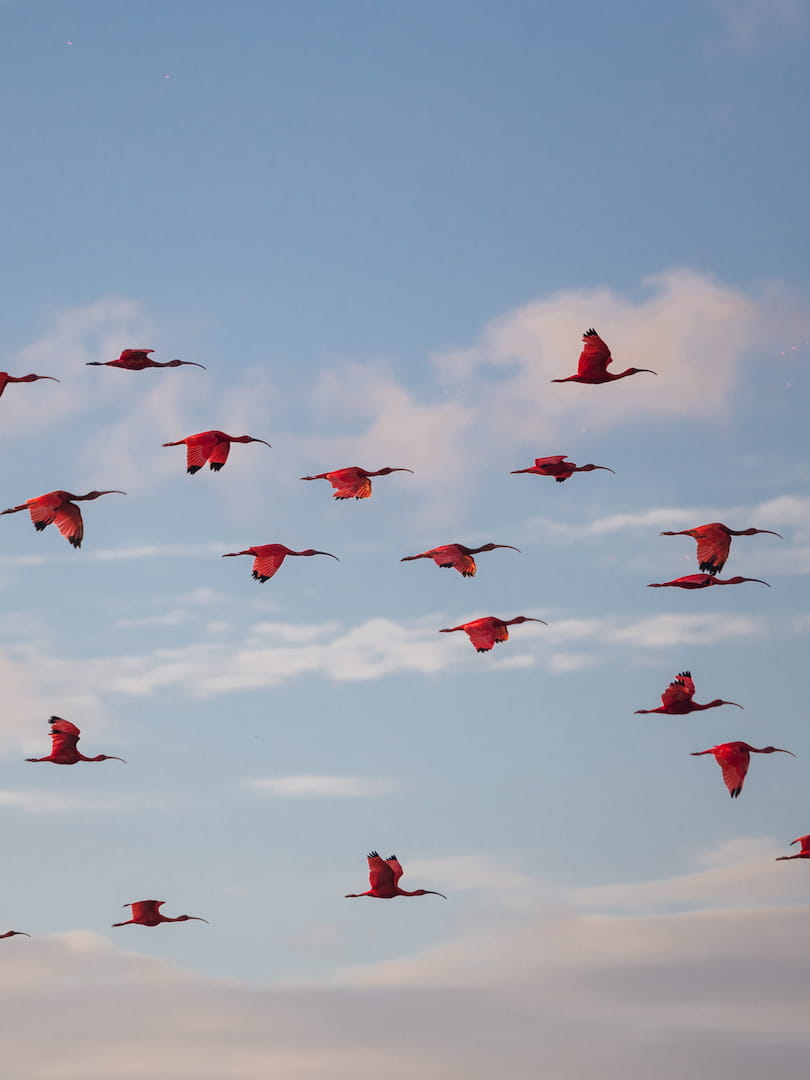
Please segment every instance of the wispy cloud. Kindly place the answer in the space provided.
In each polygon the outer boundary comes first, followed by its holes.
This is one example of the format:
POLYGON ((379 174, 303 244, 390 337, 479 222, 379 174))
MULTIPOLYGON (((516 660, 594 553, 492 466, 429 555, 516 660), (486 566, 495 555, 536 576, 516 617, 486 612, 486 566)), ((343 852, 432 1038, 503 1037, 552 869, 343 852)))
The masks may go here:
MULTIPOLYGON (((147 804, 151 806, 155 805, 154 800, 146 800, 133 796, 119 794, 102 796, 54 792, 39 790, 18 790, 0 789, 0 806, 12 808, 31 814, 56 814, 92 811, 119 812, 147 804)), ((51 766, 43 763, 42 768, 51 766)))
POLYGON ((755 52, 780 40, 786 35, 794 35, 805 30, 808 23, 808 7, 805 0, 710 0, 710 6, 720 20, 726 44, 736 52, 745 53, 755 52))
POLYGON ((280 797, 373 797, 391 793, 400 786, 394 779, 385 778, 308 774, 245 779, 244 786, 258 793, 264 793, 280 797))

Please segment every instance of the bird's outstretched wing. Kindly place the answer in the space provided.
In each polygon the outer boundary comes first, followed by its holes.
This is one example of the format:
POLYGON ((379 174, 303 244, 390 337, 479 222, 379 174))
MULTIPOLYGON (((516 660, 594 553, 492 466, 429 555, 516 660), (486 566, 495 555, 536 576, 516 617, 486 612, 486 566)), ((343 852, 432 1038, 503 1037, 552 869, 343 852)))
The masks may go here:
POLYGON ((211 470, 215 471, 219 471, 227 461, 230 449, 230 441, 224 440, 215 443, 209 455, 209 462, 211 470))
POLYGON ((731 539, 722 529, 712 529, 697 539, 697 559, 701 570, 713 575, 722 570, 728 557, 731 539))
POLYGON ((279 552, 262 555, 256 557, 253 564, 252 577, 262 583, 272 577, 278 570, 286 556, 286 552, 279 552))
POLYGON ((546 465, 553 465, 562 463, 567 459, 567 455, 554 455, 535 459, 535 467, 542 467, 546 465))
POLYGON ((403 869, 396 856, 392 855, 385 860, 386 864, 390 867, 393 873, 394 886, 398 885, 399 880, 403 873, 403 869))
POLYGON ((371 889, 376 890, 383 890, 389 888, 395 884, 395 873, 390 864, 381 858, 377 852, 373 851, 368 855, 369 879, 371 889))
POLYGON ((82 516, 79 507, 73 503, 69 502, 60 507, 56 512, 53 519, 61 535, 67 539, 74 548, 80 548, 84 533, 82 516))
POLYGON ((372 493, 371 482, 369 478, 358 473, 353 470, 340 470, 328 475, 327 478, 334 489, 332 497, 338 500, 353 499, 362 499, 370 497, 372 493))
POLYGON ((578 376, 600 376, 605 374, 612 359, 610 349, 593 328, 589 328, 583 336, 584 347, 580 355, 578 363, 578 376))
POLYGON ((57 756, 66 751, 74 751, 79 740, 80 730, 76 725, 60 718, 51 718, 51 725, 50 736, 52 740, 52 754, 57 756))
POLYGON ((123 349, 118 359, 119 361, 124 362, 131 360, 141 360, 146 361, 155 350, 153 349, 123 349))

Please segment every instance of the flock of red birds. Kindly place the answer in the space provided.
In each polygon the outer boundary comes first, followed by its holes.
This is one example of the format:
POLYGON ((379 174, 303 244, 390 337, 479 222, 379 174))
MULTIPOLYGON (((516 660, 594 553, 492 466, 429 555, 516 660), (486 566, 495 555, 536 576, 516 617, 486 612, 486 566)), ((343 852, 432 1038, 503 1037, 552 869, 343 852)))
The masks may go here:
MULTIPOLYGON (((732 537, 776 532, 753 528, 734 530, 719 522, 661 535, 687 535, 696 540, 699 573, 648 586, 694 589, 753 581, 768 585, 759 579, 736 577, 724 580, 718 578, 729 556, 732 537)), ((77 502, 94 500, 117 490, 93 491, 81 496, 57 489, 1 512, 6 515, 28 510, 37 532, 53 523, 73 547, 80 548, 84 533, 83 519, 77 502)), ((267 442, 249 435, 232 436, 216 429, 162 444, 166 447, 185 445, 187 473, 194 474, 207 465, 216 473, 226 464, 232 443, 267 442)), ((609 348, 592 327, 585 332, 576 374, 553 382, 605 383, 652 370, 633 368, 617 373, 607 371, 612 359, 609 348)), ((770 746, 758 748, 736 740, 696 752, 692 756, 712 754, 722 770, 724 783, 732 799, 740 796, 752 753, 793 752, 770 746)), ((405 891, 398 886, 403 870, 395 854, 384 859, 374 850, 368 855, 369 889, 347 897, 446 896, 433 890, 405 891)), ((53 715, 50 720, 51 754, 26 761, 71 765, 78 763, 125 759, 103 754, 88 758, 78 748, 80 729, 71 722, 53 715)), ((388 467, 373 471, 354 466, 308 476, 301 480, 327 479, 337 500, 369 498, 372 493, 371 478, 409 469, 388 467)), ((542 620, 521 615, 507 620, 490 615, 438 631, 445 634, 464 630, 477 652, 489 652, 496 644, 509 640, 508 627, 530 621, 546 624, 542 620)), ((488 543, 475 548, 452 542, 403 558, 402 562, 431 558, 438 567, 455 569, 466 578, 476 576, 475 554, 503 548, 519 551, 511 545, 488 543)), ((719 698, 702 705, 694 701, 695 687, 690 671, 682 671, 665 690, 659 707, 636 712, 681 715, 725 705, 743 706, 719 698)), ((294 551, 281 544, 265 544, 226 554, 222 557, 253 556, 252 577, 262 584, 276 573, 287 556, 335 555, 312 549, 294 551)), ((531 473, 564 482, 575 473, 610 468, 596 464, 574 465, 564 454, 537 458, 533 466, 513 473, 531 473)), ((208 921, 188 914, 169 918, 159 912, 165 901, 144 900, 122 905, 131 909, 131 918, 113 927, 135 924, 154 927, 163 922, 208 921)), ((203 365, 175 359, 161 364, 151 358, 152 349, 124 349, 116 360, 88 364, 130 370, 203 365)), ((0 371, 0 397, 9 383, 25 383, 54 377, 32 374, 16 377, 0 371)), ((810 834, 790 842, 801 845, 799 853, 778 860, 810 858, 810 834)), ((30 934, 9 929, 0 939, 30 934)))

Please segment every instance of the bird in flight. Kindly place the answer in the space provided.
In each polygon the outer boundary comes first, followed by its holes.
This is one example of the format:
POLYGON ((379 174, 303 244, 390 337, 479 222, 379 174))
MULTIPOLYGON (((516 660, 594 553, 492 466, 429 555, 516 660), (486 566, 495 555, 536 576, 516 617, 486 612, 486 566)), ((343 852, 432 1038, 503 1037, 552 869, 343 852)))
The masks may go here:
POLYGON ((662 536, 686 535, 695 539, 697 543, 697 559, 700 570, 714 576, 723 569, 729 554, 732 536, 748 536, 760 533, 766 533, 782 538, 781 534, 767 530, 752 528, 739 531, 731 529, 723 523, 715 522, 679 532, 670 531, 660 532, 662 536))
POLYGON ((399 561, 411 561, 426 558, 432 559, 440 568, 454 568, 465 577, 475 577, 477 567, 473 555, 499 548, 508 548, 519 552, 519 549, 510 545, 488 543, 479 547, 471 548, 459 543, 453 543, 437 547, 416 555, 403 558, 399 561))
POLYGON ((264 440, 245 435, 236 437, 217 430, 211 430, 186 437, 178 441, 165 443, 161 446, 167 447, 185 444, 187 448, 187 472, 192 475, 209 463, 211 471, 219 472, 228 459, 231 443, 245 443, 258 442, 271 447, 269 443, 264 440))
POLYGON ((93 491, 81 497, 64 491, 54 491, 29 500, 22 504, 0 512, 0 516, 28 510, 36 530, 41 531, 53 523, 74 548, 80 549, 84 534, 84 527, 80 508, 74 504, 79 501, 93 500, 109 493, 127 493, 115 490, 108 491, 93 491))
POLYGON ((139 371, 149 368, 162 368, 182 366, 197 366, 205 370, 205 366, 195 362, 182 361, 178 359, 166 362, 158 362, 151 359, 150 355, 155 349, 124 349, 117 359, 105 362, 87 362, 87 366, 106 366, 133 371, 139 371))
POLYGON ((121 905, 125 907, 130 907, 133 915, 129 920, 111 925, 114 927, 118 927, 130 924, 138 924, 152 927, 163 923, 194 920, 208 922, 205 918, 186 915, 170 918, 160 913, 159 909, 166 901, 144 900, 142 901, 121 905))
POLYGON ((658 713, 673 715, 682 715, 727 704, 743 708, 732 702, 716 699, 706 704, 699 704, 694 701, 695 686, 690 671, 683 671, 672 681, 661 696, 662 706, 654 709, 637 710, 634 712, 643 714, 658 713))
POLYGON ((0 939, 9 938, 13 936, 26 936, 30 937, 31 935, 25 932, 21 932, 13 930, 11 930, 4 933, 0 934, 0 939))
POLYGON ((395 467, 386 467, 375 471, 371 471, 355 466, 300 478, 307 481, 321 479, 329 481, 333 488, 333 498, 337 500, 360 499, 370 498, 372 492, 371 477, 387 475, 396 471, 406 471, 413 473, 411 469, 395 467))
POLYGON ((509 637, 507 626, 533 621, 548 625, 542 620, 530 617, 519 616, 509 620, 502 620, 496 617, 490 616, 477 619, 455 627, 442 629, 438 632, 444 633, 463 631, 467 634, 476 651, 480 653, 490 651, 496 643, 505 642, 509 637))
POLYGON ((302 556, 325 555, 339 561, 338 557, 326 552, 310 549, 299 551, 294 551, 281 544, 269 544, 252 547, 241 552, 227 553, 221 557, 236 557, 242 555, 250 555, 255 556, 252 571, 252 578, 263 584, 275 574, 287 556, 302 556))
POLYGON ((590 328, 584 333, 583 338, 584 347, 579 357, 577 374, 563 379, 552 379, 553 384, 572 381, 589 384, 600 384, 620 379, 641 372, 658 374, 650 369, 642 369, 631 367, 620 373, 609 373, 607 369, 612 360, 610 349, 599 336, 594 328, 590 328))
POLYGON ((599 469, 610 471, 615 475, 615 471, 611 468, 592 464, 577 466, 572 462, 566 460, 567 455, 554 455, 549 457, 537 458, 533 467, 516 470, 512 470, 511 474, 532 473, 542 476, 553 476, 557 483, 562 483, 576 472, 585 471, 591 471, 599 469))
POLYGON ((737 798, 741 792, 748 769, 751 753, 760 753, 769 754, 775 752, 783 752, 795 757, 792 752, 771 746, 763 748, 756 748, 742 741, 737 741, 718 745, 700 752, 692 752, 692 756, 700 756, 711 753, 722 770, 724 782, 732 798, 737 798))
POLYGON ((51 726, 50 735, 52 743, 51 753, 45 757, 24 759, 29 762, 50 762, 58 764, 71 765, 82 761, 91 762, 110 760, 118 760, 126 763, 125 759, 110 755, 101 754, 94 757, 86 757, 76 748, 80 735, 80 729, 72 723, 56 716, 52 716, 49 720, 51 726))
POLYGON ((786 861, 796 859, 810 859, 810 833, 791 841, 789 846, 800 844, 801 846, 799 853, 793 855, 777 857, 775 861, 786 861))
POLYGON ((758 579, 736 576, 730 579, 723 580, 705 573, 684 576, 664 583, 651 583, 646 587, 676 587, 689 590, 701 589, 717 585, 734 585, 746 582, 758 582, 770 587, 768 583, 758 579))
POLYGON ((61 381, 55 377, 43 376, 35 374, 30 374, 19 377, 15 377, 5 372, 0 371, 0 397, 9 383, 16 383, 31 382, 44 379, 48 379, 54 381, 61 381))
POLYGON ((407 896, 438 895, 446 899, 446 895, 430 890, 420 889, 410 892, 400 889, 398 883, 403 873, 403 868, 394 854, 383 860, 375 850, 368 854, 369 877, 370 889, 360 894, 346 894, 344 898, 354 898, 365 896, 388 899, 400 896, 407 896))

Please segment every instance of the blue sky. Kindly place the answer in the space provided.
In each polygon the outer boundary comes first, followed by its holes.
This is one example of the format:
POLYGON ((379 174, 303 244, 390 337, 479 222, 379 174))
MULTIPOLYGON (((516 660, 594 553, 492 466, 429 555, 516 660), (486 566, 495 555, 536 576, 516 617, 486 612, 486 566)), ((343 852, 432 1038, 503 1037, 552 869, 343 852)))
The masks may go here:
POLYGON ((686 1075, 803 1077, 808 1041, 806 984, 792 954, 810 905, 806 866, 771 861, 809 827, 806 793, 810 746, 803 717, 810 543, 806 417, 810 390, 806 196, 807 6, 799 0, 641 4, 428 4, 11 2, 0 4, 5 153, 2 369, 62 379, 7 388, 0 402, 3 508, 50 490, 124 489, 84 507, 86 537, 80 552, 20 514, 0 522, 0 811, 6 820, 0 923, 35 935, 2 941, 3 1053, 21 1075, 51 1076, 56 1051, 31 1039, 55 985, 71 982, 77 1014, 61 1016, 60 1075, 85 1079, 370 1076, 408 1048, 399 1074, 536 1076, 538 1035, 551 1073, 572 1080, 686 1075), (657 535, 715 520, 784 534, 735 539, 726 571, 772 583, 690 593, 644 586, 697 571, 692 540, 657 535), (657 370, 601 388, 549 383, 574 371, 583 330, 592 325, 612 347, 616 364, 657 370), (788 747, 799 756, 755 757, 741 799, 729 800, 714 761, 688 754, 731 739, 788 747), (366 886, 365 853, 374 848, 403 860, 403 887, 439 889, 449 900, 343 901, 366 886), (212 427, 272 443, 234 447, 222 473, 186 476, 183 450, 160 445, 212 427), (128 761, 66 767, 23 763, 47 752, 51 713, 80 725, 84 753, 116 753, 128 761), (334 503, 327 485, 297 478, 350 464, 413 468, 377 480, 367 502, 334 503), (537 616, 487 656, 437 629, 487 614, 537 616), (722 697, 745 705, 679 717, 641 716, 682 668, 692 668, 699 702, 722 697), (401 557, 450 541, 517 545, 481 556, 475 580, 401 557), (219 556, 271 541, 332 552, 341 559, 291 559, 263 586, 251 581, 249 560, 219 556), (212 924, 110 930, 124 902, 155 896, 212 924), (135 345, 207 367, 134 373, 84 366, 135 345), (555 452, 614 468, 565 482, 509 473, 555 452))

